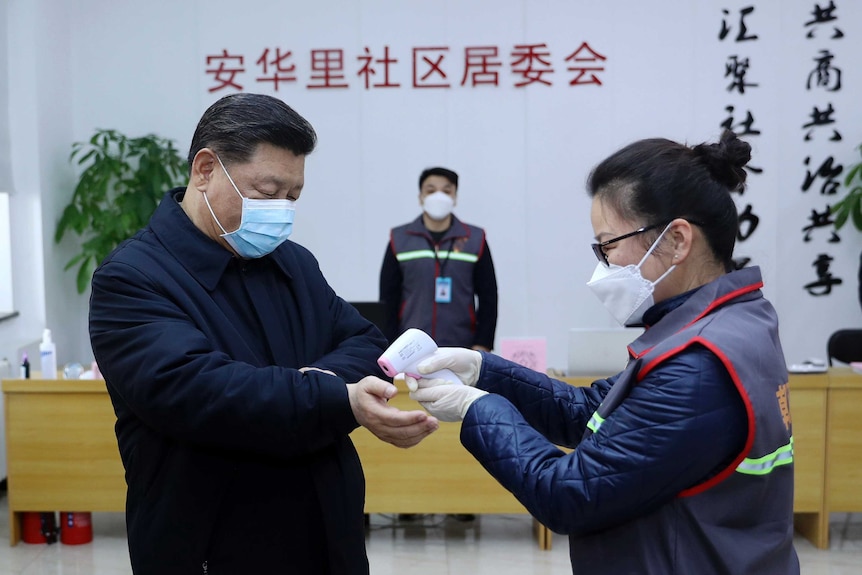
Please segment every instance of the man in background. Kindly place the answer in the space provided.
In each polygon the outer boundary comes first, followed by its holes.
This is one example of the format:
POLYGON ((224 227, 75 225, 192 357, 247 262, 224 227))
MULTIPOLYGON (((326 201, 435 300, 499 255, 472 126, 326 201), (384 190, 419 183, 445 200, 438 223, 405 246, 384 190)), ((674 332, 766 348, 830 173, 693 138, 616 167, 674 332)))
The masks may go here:
POLYGON ((483 229, 460 221, 453 213, 458 191, 458 174, 441 166, 423 170, 419 179, 419 201, 423 213, 410 223, 393 228, 381 267, 379 296, 387 306, 387 326, 384 333, 391 342, 407 328, 418 328, 429 334, 439 346, 455 346, 490 351, 493 347, 497 318, 497 284, 493 262, 483 229))
MULTIPOLYGON (((380 272, 379 298, 387 307, 387 323, 384 333, 391 342, 408 328, 418 328, 429 334, 440 347, 464 347, 490 352, 493 348, 497 320, 498 302, 497 283, 493 262, 483 229, 460 221, 452 212, 457 201, 458 174, 448 168, 434 167, 423 171, 419 178, 419 203, 423 211, 414 221, 392 229, 380 272)), ((473 520, 473 514, 456 514, 455 518, 464 521, 473 520)), ((413 519, 415 514, 399 514, 399 520, 413 519)))

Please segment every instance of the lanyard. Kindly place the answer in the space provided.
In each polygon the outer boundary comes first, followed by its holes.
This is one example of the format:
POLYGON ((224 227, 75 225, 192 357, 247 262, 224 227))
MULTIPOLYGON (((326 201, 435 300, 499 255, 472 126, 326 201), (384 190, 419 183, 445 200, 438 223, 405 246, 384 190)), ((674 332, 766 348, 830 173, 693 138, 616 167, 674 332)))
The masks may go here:
MULTIPOLYGON (((445 277, 443 272, 451 254, 452 249, 454 245, 456 238, 453 237, 450 241, 450 246, 445 259, 441 262, 438 255, 439 247, 438 249, 438 244, 434 244, 430 238, 426 238, 434 253, 435 261, 439 270, 439 275, 436 277, 445 277)), ((442 239, 441 242, 442 245, 442 239)))

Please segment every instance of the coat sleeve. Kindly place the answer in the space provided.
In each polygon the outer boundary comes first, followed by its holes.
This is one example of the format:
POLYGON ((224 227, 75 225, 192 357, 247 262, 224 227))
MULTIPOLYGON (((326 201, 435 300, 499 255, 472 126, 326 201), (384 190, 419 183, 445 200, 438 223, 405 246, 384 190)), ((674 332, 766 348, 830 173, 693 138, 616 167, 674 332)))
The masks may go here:
POLYGON ((175 278, 165 278, 163 267, 148 266, 147 271, 123 261, 109 260, 94 273, 90 303, 90 335, 94 354, 107 383, 118 416, 117 437, 124 439, 148 428, 152 432, 205 448, 234 450, 239 453, 254 453, 290 458, 322 450, 341 439, 356 427, 343 379, 316 372, 301 373, 296 369, 274 365, 260 366, 228 356, 203 331, 207 321, 214 321, 209 313, 202 312, 198 303, 208 297, 194 281, 180 288, 167 289, 165 285, 175 278))
POLYGON ((380 271, 379 286, 379 300, 384 302, 386 311, 385 325, 383 331, 385 336, 389 342, 393 342, 399 335, 398 331, 399 321, 398 315, 400 310, 403 284, 403 277, 400 265, 397 259, 390 241, 387 245, 380 271))
POLYGON ((703 481, 728 465, 744 446, 747 429, 747 420, 742 400, 717 357, 702 349, 683 358, 672 359, 637 385, 619 407, 610 414, 598 431, 581 442, 575 450, 567 453, 558 448, 535 430, 509 400, 493 394, 480 398, 468 410, 461 431, 461 442, 505 488, 512 492, 534 517, 557 533, 578 535, 609 528, 650 512, 675 497, 681 491, 703 481))
POLYGON ((477 387, 508 399, 519 412, 526 422, 548 440, 556 445, 573 448, 579 443, 589 420, 617 377, 597 380, 589 387, 575 387, 493 354, 483 353, 482 369, 477 387))
POLYGON ((484 242, 482 251, 474 268, 473 284, 475 289, 477 302, 476 319, 476 331, 474 339, 474 345, 479 345, 493 350, 498 314, 498 289, 495 271, 493 262, 488 244, 484 242))
POLYGON ((363 318, 355 308, 339 297, 327 286, 332 314, 334 348, 313 362, 312 366, 332 371, 348 383, 356 382, 369 375, 387 378, 375 361, 386 349, 386 340, 381 332, 375 325, 363 318))

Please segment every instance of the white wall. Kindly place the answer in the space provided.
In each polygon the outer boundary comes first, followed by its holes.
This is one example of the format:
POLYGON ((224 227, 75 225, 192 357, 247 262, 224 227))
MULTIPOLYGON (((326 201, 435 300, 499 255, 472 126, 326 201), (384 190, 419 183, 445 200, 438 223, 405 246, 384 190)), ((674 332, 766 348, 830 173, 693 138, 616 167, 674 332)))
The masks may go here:
POLYGON ((294 239, 314 251, 332 285, 345 299, 376 299, 378 273, 389 229, 418 215, 416 178, 423 168, 440 164, 461 174, 457 215, 486 229, 497 268, 500 291, 498 337, 543 336, 548 339, 548 365, 565 367, 568 327, 612 327, 613 321, 584 286, 594 266, 584 180, 590 169, 609 153, 637 138, 658 136, 694 143, 717 138, 728 103, 753 112, 762 135, 752 139, 755 164, 764 168, 741 200, 752 203, 761 219, 757 232, 737 249, 763 267, 767 295, 778 307, 788 361, 824 355, 826 336, 836 328, 862 325, 856 278, 862 235, 846 229, 841 244, 827 244, 822 230, 805 244, 800 231, 811 208, 823 209, 826 200, 814 191, 800 192, 805 157, 832 155, 843 165, 857 158, 854 147, 862 141, 862 114, 856 101, 862 77, 854 61, 862 51, 862 3, 836 0, 838 23, 846 37, 829 42, 825 25, 814 40, 805 40, 803 26, 815 4, 807 0, 749 2, 708 0, 700 2, 617 0, 612 2, 448 0, 286 3, 273 0, 225 1, 10 0, 7 20, 14 193, 12 203, 16 306, 23 314, 9 326, 0 323, 0 344, 37 339, 45 323, 55 330, 60 363, 91 358, 86 331, 87 296, 76 295, 73 273, 61 271, 75 245, 53 245, 54 226, 73 189, 74 174, 67 161, 72 141, 87 140, 95 128, 115 128, 134 136, 152 132, 171 138, 185 151, 202 110, 229 90, 210 93, 205 57, 226 50, 246 56, 245 89, 278 95, 313 122, 321 142, 307 161, 306 188, 300 201, 294 239), (513 87, 508 65, 514 44, 546 42, 554 54, 554 86, 513 87), (449 46, 453 88, 440 90, 411 88, 410 65, 412 47, 449 46), (500 86, 459 87, 464 46, 498 45, 502 62, 500 86), (351 87, 343 90, 306 90, 311 49, 343 48, 351 87), (397 89, 364 90, 355 74, 357 57, 367 45, 379 55, 385 45, 399 60, 397 89), (584 41, 607 57, 602 87, 570 87, 562 58, 584 41), (293 50, 299 82, 279 89, 254 81, 256 59, 264 48, 293 50), (843 68, 843 90, 832 94, 806 91, 803 84, 818 50, 828 47, 836 56, 835 65, 843 68), (812 106, 832 102, 844 143, 803 142, 801 128, 812 106), (801 286, 814 279, 812 264, 818 253, 828 252, 835 258, 830 270, 845 281, 826 297, 811 297, 801 286), (730 54, 750 57, 752 81, 761 83, 743 96, 727 93, 724 67, 730 54), (733 43, 741 7, 756 6, 746 23, 758 42, 733 43), (732 37, 718 41, 723 9, 728 9, 732 37))

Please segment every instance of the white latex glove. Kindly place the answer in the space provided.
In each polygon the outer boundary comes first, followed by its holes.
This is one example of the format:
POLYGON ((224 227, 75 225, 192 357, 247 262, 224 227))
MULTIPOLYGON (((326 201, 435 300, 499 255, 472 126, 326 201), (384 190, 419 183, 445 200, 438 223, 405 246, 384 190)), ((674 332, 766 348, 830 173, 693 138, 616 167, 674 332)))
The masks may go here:
MULTIPOLYGON (((461 421, 474 401, 488 393, 467 385, 453 384, 441 379, 428 380, 423 378, 420 382, 412 381, 418 384, 418 389, 410 392, 409 396, 420 403, 427 412, 441 421, 452 422, 461 421)), ((408 381, 413 379, 408 376, 408 381)))
POLYGON ((455 373, 466 386, 475 386, 480 374, 482 359, 481 353, 470 349, 454 347, 443 347, 437 349, 433 354, 418 364, 417 369, 420 374, 428 374, 443 369, 448 369, 455 373))

